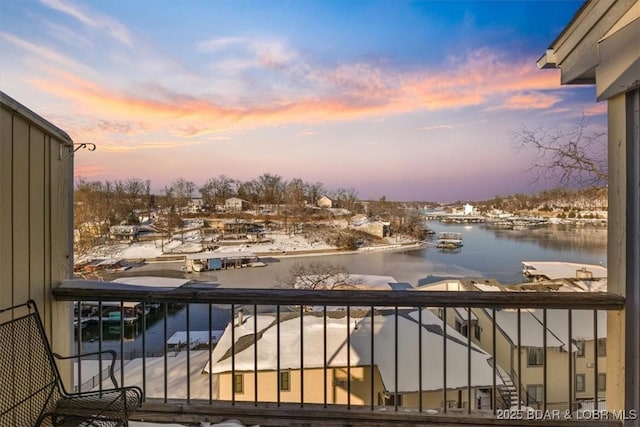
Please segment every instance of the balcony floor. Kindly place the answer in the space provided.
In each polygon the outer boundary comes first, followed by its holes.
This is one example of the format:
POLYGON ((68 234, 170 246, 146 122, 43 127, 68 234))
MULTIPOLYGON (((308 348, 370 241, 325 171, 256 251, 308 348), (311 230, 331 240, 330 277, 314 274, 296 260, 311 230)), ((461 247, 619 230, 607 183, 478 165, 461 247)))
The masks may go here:
MULTIPOLYGON (((499 420, 489 414, 458 412, 441 415, 436 415, 383 408, 373 411, 369 408, 352 407, 351 409, 343 408, 324 408, 320 405, 307 404, 303 407, 293 404, 261 404, 257 405, 241 403, 232 404, 219 402, 207 403, 166 402, 150 400, 144 403, 142 408, 132 415, 132 420, 178 425, 196 426, 219 423, 232 420, 238 420, 245 426, 374 426, 378 427, 393 425, 448 427, 459 425, 470 427, 495 426, 536 426, 559 427, 566 426, 595 427, 622 426, 622 422, 614 420, 557 420, 553 419, 499 420)), ((149 427, 146 425, 137 425, 132 423, 131 427, 149 427)))

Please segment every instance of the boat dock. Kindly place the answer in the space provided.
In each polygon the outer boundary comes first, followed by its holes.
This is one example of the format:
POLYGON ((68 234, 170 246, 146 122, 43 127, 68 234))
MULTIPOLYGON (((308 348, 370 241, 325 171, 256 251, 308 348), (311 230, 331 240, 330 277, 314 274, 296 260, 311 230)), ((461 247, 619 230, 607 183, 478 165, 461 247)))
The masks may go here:
POLYGON ((552 261, 523 261, 523 275, 533 281, 540 281, 572 278, 579 279, 584 279, 607 278, 607 268, 600 265, 583 264, 566 262, 552 261))
POLYGON ((214 330, 208 331, 190 331, 187 338, 187 331, 178 331, 171 336, 166 342, 167 346, 170 351, 179 351, 188 346, 190 350, 205 349, 215 346, 218 342, 224 331, 222 330, 214 330))
POLYGON ((188 272, 198 272, 214 270, 233 269, 247 267, 254 267, 263 266, 267 265, 260 261, 258 256, 254 253, 249 251, 219 252, 213 252, 205 252, 185 255, 185 270, 188 272))

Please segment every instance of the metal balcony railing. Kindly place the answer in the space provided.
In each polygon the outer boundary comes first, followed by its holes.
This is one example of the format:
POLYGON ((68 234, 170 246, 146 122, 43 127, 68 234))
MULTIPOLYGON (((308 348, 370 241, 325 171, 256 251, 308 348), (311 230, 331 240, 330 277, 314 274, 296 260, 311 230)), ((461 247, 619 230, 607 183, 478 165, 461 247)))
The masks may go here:
MULTIPOLYGON (((341 419, 419 423, 431 420, 440 423, 481 420, 477 425, 505 425, 538 419, 541 425, 560 425, 576 418, 590 421, 591 413, 581 413, 579 408, 599 408, 593 401, 603 399, 598 348, 600 313, 623 309, 624 298, 606 293, 392 291, 196 288, 156 289, 99 289, 102 282, 74 281, 72 287, 63 286, 52 290, 57 300, 75 302, 74 326, 78 353, 86 352, 88 347, 116 350, 119 356, 119 373, 121 384, 142 386, 147 400, 139 416, 146 419, 199 421, 227 414, 253 423, 281 417, 297 419, 341 419), (576 349, 573 322, 577 313, 592 312, 593 363, 590 367, 589 392, 576 390, 576 349), (522 318, 534 311, 542 329, 542 358, 536 385, 524 384, 527 358, 522 318), (566 336, 560 337, 546 315, 566 311, 566 336), (490 325, 458 329, 450 319, 462 312, 466 314, 466 325, 490 325), (516 323, 507 328, 500 324, 500 311, 511 311, 516 323), (550 352, 566 353, 566 364, 550 366, 550 352), (176 331, 184 331, 183 341, 166 344, 176 331), (563 387, 565 398, 558 402, 557 387, 563 387), (511 355, 502 354, 507 344, 511 355), (564 348, 558 348, 558 341, 565 342, 564 348)), ((82 363, 74 367, 76 384, 84 384, 95 375, 98 389, 104 386, 99 359, 97 370, 92 373, 82 363)), ((598 417, 597 425, 620 425, 614 414, 607 420, 598 417)))

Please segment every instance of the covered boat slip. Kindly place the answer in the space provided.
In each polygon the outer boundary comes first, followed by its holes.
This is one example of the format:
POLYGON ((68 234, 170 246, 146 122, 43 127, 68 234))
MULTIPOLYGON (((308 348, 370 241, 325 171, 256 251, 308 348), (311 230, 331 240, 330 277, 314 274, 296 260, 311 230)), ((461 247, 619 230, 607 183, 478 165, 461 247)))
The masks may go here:
MULTIPOLYGON (((140 302, 126 302, 104 301, 100 302, 94 301, 83 301, 80 313, 80 321, 82 325, 89 323, 119 323, 122 319, 126 324, 130 324, 138 320, 144 314, 148 314, 149 308, 146 313, 143 313, 140 302)), ((75 310, 74 322, 77 322, 78 310, 77 303, 74 303, 74 312, 75 310)))
POLYGON ((248 251, 237 251, 235 252, 207 252, 192 254, 188 254, 185 259, 185 268, 187 272, 196 272, 227 269, 234 268, 265 266, 264 262, 260 262, 259 258, 255 253, 248 251))

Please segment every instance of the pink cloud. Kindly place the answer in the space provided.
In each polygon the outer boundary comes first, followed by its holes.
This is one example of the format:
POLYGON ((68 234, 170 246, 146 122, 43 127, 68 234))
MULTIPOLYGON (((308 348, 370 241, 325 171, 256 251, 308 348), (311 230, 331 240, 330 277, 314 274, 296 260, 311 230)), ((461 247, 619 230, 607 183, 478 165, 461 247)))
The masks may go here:
MULTIPOLYGON (((260 127, 297 123, 319 123, 407 113, 426 110, 454 109, 485 104, 487 108, 536 109, 552 107, 560 101, 560 96, 539 92, 559 86, 557 73, 539 71, 533 60, 512 64, 497 60, 497 54, 477 52, 464 59, 451 60, 437 71, 426 70, 401 73, 368 64, 342 65, 334 69, 302 71, 296 78, 315 88, 299 94, 295 91, 251 98, 251 103, 237 101, 224 103, 209 95, 192 95, 173 86, 163 86, 158 84, 136 85, 135 91, 101 84, 66 70, 49 66, 28 81, 33 85, 43 91, 71 101, 78 113, 99 117, 98 127, 84 132, 98 138, 116 135, 129 135, 141 131, 169 135, 185 142, 185 138, 208 137, 260 127)), ((127 144, 128 149, 135 149, 135 144, 127 144)), ((162 143, 153 148, 163 148, 162 143)))
POLYGON ((526 94, 518 94, 508 98, 503 105, 503 108, 510 109, 547 109, 552 107, 562 100, 559 96, 540 93, 528 93, 526 94))

